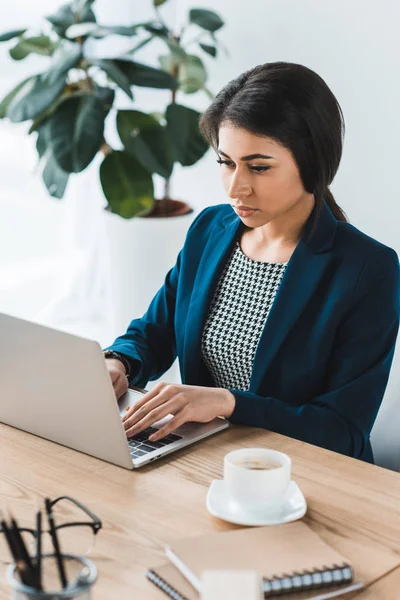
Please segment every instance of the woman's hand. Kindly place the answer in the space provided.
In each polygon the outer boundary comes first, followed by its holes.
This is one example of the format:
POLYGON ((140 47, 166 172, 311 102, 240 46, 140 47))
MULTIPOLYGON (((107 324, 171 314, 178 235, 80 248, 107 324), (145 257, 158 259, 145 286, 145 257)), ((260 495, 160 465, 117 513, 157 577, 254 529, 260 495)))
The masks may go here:
POLYGON ((126 375, 126 371, 124 366, 122 362, 117 359, 113 358, 106 358, 105 361, 107 369, 109 372, 117 401, 123 395, 127 392, 129 383, 126 375))
POLYGON ((235 406, 235 399, 232 393, 223 388, 215 388, 160 382, 140 400, 128 410, 122 421, 128 438, 141 432, 169 414, 175 415, 169 422, 149 437, 149 441, 155 441, 164 437, 187 421, 208 422, 219 416, 228 418, 232 413, 235 406))

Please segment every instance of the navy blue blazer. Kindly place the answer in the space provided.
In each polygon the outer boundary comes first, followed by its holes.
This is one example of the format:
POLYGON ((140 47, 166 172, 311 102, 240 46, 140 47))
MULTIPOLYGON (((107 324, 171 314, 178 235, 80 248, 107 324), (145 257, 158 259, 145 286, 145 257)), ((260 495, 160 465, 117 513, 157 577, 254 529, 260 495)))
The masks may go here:
MULTIPOLYGON (((369 436, 385 391, 392 361, 399 323, 399 264, 396 252, 364 234, 350 224, 337 221, 325 203, 318 217, 315 207, 307 222, 302 237, 290 259, 257 347, 248 391, 230 389, 236 400, 236 406, 229 420, 234 423, 264 428, 373 463, 369 436)), ((225 264, 245 226, 228 203, 206 208, 196 218, 188 231, 183 249, 143 317, 132 321, 126 333, 117 339, 110 348, 129 357, 134 366, 131 384, 141 387, 163 375, 178 355, 183 384, 216 387, 201 355, 201 336, 213 295, 225 264)))

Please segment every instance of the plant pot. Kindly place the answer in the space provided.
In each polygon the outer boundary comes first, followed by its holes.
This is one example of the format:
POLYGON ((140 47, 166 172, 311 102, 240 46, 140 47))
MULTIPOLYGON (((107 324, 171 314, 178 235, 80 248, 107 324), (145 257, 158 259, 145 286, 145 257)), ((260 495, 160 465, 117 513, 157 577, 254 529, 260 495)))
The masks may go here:
POLYGON ((168 271, 174 266, 179 252, 183 246, 187 231, 197 213, 184 202, 169 200, 169 213, 176 216, 158 216, 154 214, 144 217, 138 217, 128 220, 111 213, 106 214, 106 229, 108 237, 110 262, 109 290, 110 294, 112 331, 115 337, 124 333, 132 319, 142 317, 154 296, 163 284, 168 271))
POLYGON ((168 198, 156 201, 150 213, 141 218, 152 218, 169 217, 167 218, 184 216, 193 212, 193 209, 185 202, 168 198))

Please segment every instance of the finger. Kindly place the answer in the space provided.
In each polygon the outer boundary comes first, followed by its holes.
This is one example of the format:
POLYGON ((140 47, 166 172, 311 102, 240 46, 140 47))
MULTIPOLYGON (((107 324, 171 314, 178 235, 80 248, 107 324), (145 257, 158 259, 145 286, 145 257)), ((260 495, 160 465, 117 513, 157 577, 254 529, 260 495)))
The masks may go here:
POLYGON ((139 422, 132 426, 125 427, 126 436, 129 437, 136 435, 145 429, 152 426, 155 423, 170 414, 178 412, 172 401, 171 401, 154 410, 142 419, 139 422))
POLYGON ((124 416, 124 420, 128 418, 136 412, 142 407, 158 395, 162 389, 169 385, 162 382, 158 383, 153 389, 148 392, 138 401, 131 407, 129 412, 124 416))
MULTIPOLYGON (((144 405, 142 405, 133 415, 129 410, 123 418, 123 422, 125 429, 133 426, 140 421, 154 410, 168 402, 174 398, 171 391, 165 389, 156 396, 156 397, 151 400, 144 405)), ((179 398, 179 396, 175 396, 175 398, 179 398)))
POLYGON ((187 422, 187 418, 183 411, 178 412, 169 422, 157 431, 158 432, 153 434, 147 439, 150 441, 157 441, 168 435, 170 433, 174 431, 183 424, 187 422))
POLYGON ((138 421, 151 410, 173 397, 174 389, 172 386, 158 386, 146 394, 146 396, 134 404, 124 416, 123 421, 124 422, 132 418, 131 424, 133 425, 135 419, 138 421))

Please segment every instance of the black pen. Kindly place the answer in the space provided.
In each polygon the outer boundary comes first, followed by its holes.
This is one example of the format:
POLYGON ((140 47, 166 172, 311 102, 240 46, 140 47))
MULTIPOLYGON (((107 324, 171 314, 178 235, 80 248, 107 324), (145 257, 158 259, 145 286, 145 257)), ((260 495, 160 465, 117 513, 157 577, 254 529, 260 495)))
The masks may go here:
POLYGON ((29 568, 27 563, 23 558, 21 552, 21 547, 16 537, 15 532, 6 522, 3 518, 0 523, 8 545, 11 554, 16 566, 16 568, 21 578, 21 581, 26 585, 31 586, 33 582, 32 579, 32 572, 33 571, 29 572, 29 568))
POLYGON ((42 514, 40 510, 36 513, 36 531, 37 535, 36 554, 36 562, 37 576, 38 590, 42 590, 41 564, 41 532, 42 514))
POLYGON ((46 498, 45 503, 46 511, 49 524, 49 527, 54 549, 59 573, 62 587, 64 589, 68 584, 65 571, 62 557, 54 523, 54 516, 52 511, 50 499, 46 498))
POLYGON ((16 564, 19 559, 19 557, 17 549, 14 538, 5 520, 2 518, 0 522, 1 527, 5 537, 8 546, 13 559, 16 564))
POLYGON ((34 572, 34 568, 31 557, 27 550, 19 528, 15 518, 14 518, 9 509, 8 511, 12 526, 10 529, 14 537, 18 553, 21 560, 25 562, 31 574, 34 572))

